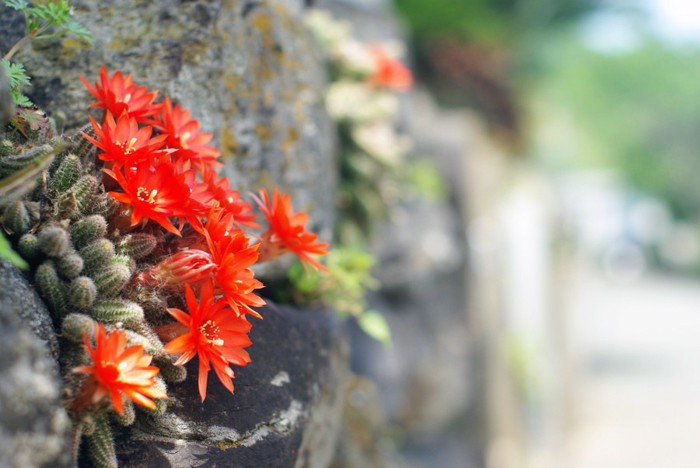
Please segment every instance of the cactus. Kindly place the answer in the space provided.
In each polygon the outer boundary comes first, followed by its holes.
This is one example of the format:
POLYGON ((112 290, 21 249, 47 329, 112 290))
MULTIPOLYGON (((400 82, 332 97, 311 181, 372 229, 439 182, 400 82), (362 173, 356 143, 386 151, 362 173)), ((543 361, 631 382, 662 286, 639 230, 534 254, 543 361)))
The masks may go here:
POLYGON ((20 154, 14 155, 10 155, 0 158, 0 178, 6 177, 42 159, 54 151, 52 144, 44 144, 30 149, 20 154))
POLYGON ((75 197, 76 205, 79 214, 84 215, 90 214, 90 209, 95 201, 96 197, 96 192, 99 184, 96 178, 90 175, 84 175, 70 188, 69 193, 75 197))
POLYGON ((30 228, 32 224, 32 219, 25 203, 19 200, 10 204, 6 209, 4 213, 2 222, 3 226, 8 233, 20 235, 26 233, 30 228))
POLYGON ((122 265, 127 267, 132 274, 133 274, 136 268, 136 263, 130 256, 121 254, 117 254, 109 260, 109 264, 116 265, 122 265))
POLYGON ((93 205, 90 211, 93 214, 107 216, 109 216, 116 212, 116 211, 120 205, 119 202, 106 193, 102 193, 95 198, 93 205))
POLYGON ((59 277, 53 261, 47 260, 38 267, 35 274, 35 282, 38 290, 41 295, 49 305, 55 318, 60 318, 66 315, 68 302, 67 297, 67 290, 66 286, 59 277))
POLYGON ((107 239, 101 238, 90 243, 79 250, 79 253, 83 259, 84 263, 84 271, 88 274, 93 274, 99 271, 109 264, 109 260, 114 256, 115 252, 113 243, 107 239))
POLYGON ((84 310, 90 308, 93 304, 97 296, 97 289, 93 280, 86 276, 82 276, 74 279, 71 283, 69 287, 68 297, 71 305, 79 309, 84 310))
POLYGON ((162 359, 158 359, 155 363, 160 369, 160 374, 166 382, 175 383, 183 382, 187 376, 187 369, 183 366, 175 366, 171 361, 162 359))
POLYGON ((136 414, 134 406, 131 400, 125 398, 123 399, 124 411, 122 415, 116 414, 115 413, 114 418, 120 425, 127 427, 133 424, 135 420, 136 414))
MULTIPOLYGON (((78 143, 75 149, 75 153, 80 159, 84 161, 88 161, 94 159, 94 155, 96 151, 96 147, 90 142, 79 134, 75 136, 78 140, 78 143)), ((97 138, 93 128, 91 124, 85 124, 80 130, 80 131, 89 135, 94 138, 97 138)))
POLYGON ((18 250, 24 259, 31 262, 38 261, 43 255, 43 253, 39 247, 39 241, 36 235, 32 234, 24 234, 20 239, 18 243, 18 250))
POLYGON ((57 262, 57 269, 59 274, 65 278, 70 279, 76 278, 82 271, 84 264, 82 257, 72 250, 60 257, 57 262))
POLYGON ((106 414, 101 414, 94 417, 94 432, 88 436, 88 447, 91 460, 96 468, 117 468, 117 461, 112 433, 106 414))
POLYGON ((78 157, 73 154, 67 154, 61 161, 58 167, 51 177, 48 186, 49 193, 54 194, 59 194, 65 192, 77 182, 82 170, 82 165, 78 157))
POLYGON ((90 317, 86 315, 77 313, 69 313, 64 319, 62 325, 62 333, 64 337, 76 343, 81 344, 83 343, 83 335, 86 334, 92 341, 94 338, 94 333, 96 322, 90 317))
POLYGON ((125 235, 116 245, 117 251, 122 254, 128 255, 135 259, 139 259, 148 256, 155 248, 157 244, 157 238, 151 234, 141 233, 125 235))
POLYGON ((121 291, 131 278, 131 273, 128 267, 123 265, 110 265, 96 273, 92 277, 97 287, 98 293, 107 297, 112 297, 121 291))
POLYGON ((144 350, 148 354, 152 356, 163 354, 163 346, 161 342, 154 343, 152 340, 133 330, 125 329, 124 331, 126 335, 127 342, 132 345, 140 345, 144 350))
POLYGON ((92 242, 105 236, 107 232, 107 223, 104 217, 100 215, 92 215, 79 220, 71 226, 71 238, 75 247, 79 249, 87 245, 92 242))
POLYGON ((70 246, 70 241, 68 233, 62 227, 55 225, 49 225, 41 230, 38 235, 39 247, 46 255, 53 257, 59 257, 67 253, 70 246))
POLYGON ((96 302, 92 309, 91 315, 100 322, 113 324, 118 323, 130 324, 135 323, 143 319, 144 315, 143 310, 137 303, 121 299, 111 299, 96 302))

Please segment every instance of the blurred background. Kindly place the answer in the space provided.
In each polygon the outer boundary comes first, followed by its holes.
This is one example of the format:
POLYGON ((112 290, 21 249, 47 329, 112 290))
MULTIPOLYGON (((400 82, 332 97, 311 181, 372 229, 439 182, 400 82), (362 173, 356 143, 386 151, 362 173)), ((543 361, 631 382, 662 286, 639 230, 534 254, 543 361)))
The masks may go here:
MULTIPOLYGON (((414 140, 414 151, 435 162, 446 184, 447 201, 406 203, 378 238, 379 278, 384 287, 370 301, 386 316, 395 339, 387 349, 357 333, 353 349, 353 371, 377 381, 378 403, 390 426, 381 435, 378 451, 391 454, 395 466, 617 468, 700 467, 700 339, 700 154, 700 3, 682 0, 452 0, 338 1, 327 2, 336 15, 351 20, 365 41, 397 35, 408 39, 408 55, 417 81, 404 109, 405 125, 414 140)), ((358 380, 354 409, 366 404, 368 390, 358 380)), ((358 421, 358 429, 372 427, 371 418, 358 421)))

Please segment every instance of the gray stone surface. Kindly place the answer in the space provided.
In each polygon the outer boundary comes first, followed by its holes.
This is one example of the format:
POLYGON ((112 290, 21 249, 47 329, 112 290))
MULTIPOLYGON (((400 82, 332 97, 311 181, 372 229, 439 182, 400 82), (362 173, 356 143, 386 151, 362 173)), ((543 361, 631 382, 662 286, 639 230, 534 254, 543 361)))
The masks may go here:
POLYGON ((0 261, 0 339, 0 467, 61 467, 70 465, 69 433, 70 422, 60 402, 61 386, 57 371, 57 364, 50 356, 46 341, 56 344, 51 330, 46 309, 33 290, 15 268, 0 261), (41 340, 36 336, 36 331, 44 335, 41 340))
POLYGON ((118 440, 118 453, 122 466, 137 467, 173 466, 242 467, 260 466, 271 467, 322 467, 328 465, 333 453, 341 419, 342 394, 347 374, 347 345, 342 328, 333 315, 325 311, 303 311, 271 304, 262 309, 263 320, 254 322, 251 337, 253 344, 249 349, 253 361, 245 368, 236 368, 234 396, 227 392, 211 372, 206 401, 200 404, 197 388, 197 361, 188 365, 188 378, 184 383, 172 387, 170 393, 177 401, 170 406, 167 415, 158 419, 140 417, 136 428, 125 431, 118 440))
MULTIPOLYGON (((49 114, 64 112, 67 129, 87 123, 87 103, 92 100, 78 79, 81 72, 91 83, 97 79, 101 65, 133 74, 136 82, 161 91, 190 109, 194 117, 199 119, 204 131, 212 132, 226 162, 225 173, 242 193, 276 184, 292 194, 296 208, 310 212, 310 226, 325 239, 329 239, 334 218, 335 162, 333 155, 333 134, 322 103, 325 78, 316 46, 299 19, 304 3, 300 0, 200 0, 186 1, 116 0, 105 2, 73 0, 75 18, 87 26, 94 36, 96 44, 89 48, 72 39, 45 41, 20 51, 16 58, 25 64, 34 86, 27 94, 49 114)), ((0 50, 6 50, 23 35, 22 17, 2 6, 0 10, 0 50)))

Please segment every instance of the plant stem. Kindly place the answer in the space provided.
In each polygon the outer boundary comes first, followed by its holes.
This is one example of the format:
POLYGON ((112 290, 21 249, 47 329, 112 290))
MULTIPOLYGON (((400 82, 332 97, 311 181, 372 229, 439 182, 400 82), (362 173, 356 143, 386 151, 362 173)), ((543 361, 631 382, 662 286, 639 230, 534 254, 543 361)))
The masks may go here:
POLYGON ((19 49, 21 47, 34 36, 32 33, 26 35, 22 38, 7 52, 3 58, 3 59, 8 60, 12 58, 12 57, 19 49))

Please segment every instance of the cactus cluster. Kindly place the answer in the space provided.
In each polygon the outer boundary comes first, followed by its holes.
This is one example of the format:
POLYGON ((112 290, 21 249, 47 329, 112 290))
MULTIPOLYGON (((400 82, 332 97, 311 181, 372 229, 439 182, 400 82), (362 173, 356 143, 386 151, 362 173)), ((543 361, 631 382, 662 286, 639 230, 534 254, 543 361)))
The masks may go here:
MULTIPOLYGON (((154 319, 164 316, 165 302, 156 289, 130 284, 134 274, 150 265, 148 258, 158 245, 156 236, 146 232, 122 234, 118 226, 110 226, 110 216, 115 213, 118 203, 107 194, 101 180, 101 168, 96 164, 95 147, 80 135, 58 140, 50 133, 34 136, 47 142, 20 144, 20 138, 0 140, 0 169, 1 225, 20 254, 31 266, 36 287, 49 308, 56 328, 61 330, 62 361, 68 398, 74 395, 85 378, 70 373, 71 369, 88 361, 83 345, 84 335, 93 339, 96 323, 103 324, 107 330, 124 329, 129 344, 139 345, 155 359, 154 364, 162 370, 157 383, 165 389, 165 381, 180 382, 186 378, 186 370, 181 366, 175 366, 153 328, 154 319), (11 194, 2 191, 8 181, 21 188, 11 194), (40 172, 27 170, 39 166, 40 172)), ((95 466, 116 466, 116 458, 109 418, 126 427, 135 421, 137 413, 131 401, 125 401, 123 414, 110 413, 107 408, 73 416, 76 433, 86 438, 89 452, 95 466)), ((154 412, 163 413, 166 401, 159 401, 154 412)), ((82 438, 77 434, 76 443, 82 438)))

